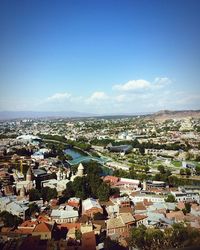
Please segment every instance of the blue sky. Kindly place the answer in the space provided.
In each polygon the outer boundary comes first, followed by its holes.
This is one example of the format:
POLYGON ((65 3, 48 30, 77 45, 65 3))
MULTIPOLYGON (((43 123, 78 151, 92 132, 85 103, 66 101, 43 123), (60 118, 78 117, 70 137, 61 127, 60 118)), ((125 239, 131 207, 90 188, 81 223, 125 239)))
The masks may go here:
POLYGON ((136 1, 120 0, 98 0, 87 1, 83 0, 54 1, 26 0, 13 1, 1 0, 0 8, 0 110, 66 111, 70 110, 95 113, 128 113, 157 111, 163 109, 200 109, 200 0, 195 0, 140 0, 136 1))

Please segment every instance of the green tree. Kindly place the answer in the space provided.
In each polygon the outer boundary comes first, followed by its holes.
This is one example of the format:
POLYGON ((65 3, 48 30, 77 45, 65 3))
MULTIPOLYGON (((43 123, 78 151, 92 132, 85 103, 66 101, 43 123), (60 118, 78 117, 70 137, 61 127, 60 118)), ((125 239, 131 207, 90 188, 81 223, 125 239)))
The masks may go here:
POLYGON ((144 236, 146 229, 147 228, 143 225, 141 225, 137 228, 133 228, 131 231, 130 240, 129 244, 134 247, 143 248, 145 245, 145 241, 144 236))
POLYGON ((120 189, 118 188, 111 188, 110 191, 110 196, 115 196, 113 195, 118 196, 120 195, 120 189))
POLYGON ((162 248, 164 240, 164 234, 160 229, 152 228, 148 228, 145 232, 144 239, 145 237, 145 245, 148 246, 149 249, 158 249, 162 248))
POLYGON ((115 240, 111 240, 110 237, 107 237, 104 242, 104 249, 107 250, 127 250, 127 248, 123 246, 120 245, 119 242, 118 242, 115 240))
POLYGON ((65 200, 65 201, 74 196, 75 195, 75 191, 74 191, 72 182, 71 181, 67 183, 66 188, 62 193, 63 197, 65 200))
POLYGON ((155 174, 154 179, 155 181, 159 181, 163 178, 162 177, 161 173, 156 173, 158 174, 155 174))
POLYGON ((185 169, 181 168, 180 171, 180 175, 185 175, 185 169))
POLYGON ((178 247, 176 246, 180 247, 183 243, 186 239, 187 241, 188 236, 188 232, 186 227, 185 227, 183 223, 176 223, 172 225, 173 229, 173 231, 171 239, 173 243, 173 246, 178 247))
POLYGON ((191 170, 188 168, 187 167, 185 171, 187 176, 190 176, 191 174, 191 170))
POLYGON ((36 203, 33 203, 29 204, 28 208, 29 206, 29 214, 30 216, 34 213, 41 211, 40 210, 37 204, 36 203))
POLYGON ((89 175, 88 177, 87 175, 87 179, 91 192, 91 196, 94 196, 92 197, 97 198, 98 196, 98 190, 102 183, 102 179, 100 179, 100 177, 96 175, 89 175))
POLYGON ((175 202, 176 200, 174 196, 175 195, 169 194, 167 198, 164 200, 167 202, 175 202))
POLYGON ((200 166, 198 165, 195 167, 196 175, 200 175, 200 166))
POLYGON ((82 238, 82 233, 80 229, 76 229, 75 234, 76 240, 81 240, 82 238))
POLYGON ((53 188, 53 189, 49 187, 44 187, 43 189, 42 187, 41 194, 44 201, 49 201, 54 198, 57 198, 57 194, 58 196, 56 188, 53 188))
POLYGON ((103 182, 98 189, 98 192, 97 192, 99 200, 102 201, 107 201, 109 199, 110 193, 110 186, 104 182, 103 182))
POLYGON ((159 170, 160 174, 165 174, 166 172, 164 166, 160 165, 156 168, 159 170))
POLYGON ((145 173, 147 174, 149 172, 150 168, 149 166, 145 166, 144 169, 145 173))
POLYGON ((40 199, 41 198, 41 194, 38 189, 30 189, 29 192, 29 201, 35 201, 40 199))
POLYGON ((185 208, 187 213, 190 213, 191 209, 191 204, 187 202, 185 204, 185 208))
POLYGON ((178 186, 179 184, 179 180, 177 176, 173 175, 172 175, 168 177, 169 185, 174 186, 178 186))
POLYGON ((0 217, 6 227, 11 227, 15 226, 16 227, 24 221, 19 217, 15 215, 13 215, 10 213, 6 211, 2 211, 0 214, 0 217))
POLYGON ((86 177, 76 177, 73 182, 72 185, 73 189, 75 193, 75 196, 80 198, 83 199, 88 198, 86 197, 90 196, 91 192, 89 188, 89 185, 87 181, 86 177))

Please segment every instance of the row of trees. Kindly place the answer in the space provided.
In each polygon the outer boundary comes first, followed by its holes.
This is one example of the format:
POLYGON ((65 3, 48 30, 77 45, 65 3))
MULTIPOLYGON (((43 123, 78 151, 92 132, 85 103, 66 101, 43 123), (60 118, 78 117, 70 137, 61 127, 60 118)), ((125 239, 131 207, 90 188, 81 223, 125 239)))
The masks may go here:
POLYGON ((55 141, 59 142, 63 144, 75 146, 83 150, 88 151, 91 147, 91 145, 90 144, 86 142, 84 138, 81 139, 81 137, 78 141, 74 141, 68 140, 63 136, 55 135, 49 135, 39 134, 37 135, 46 140, 55 141))
POLYGON ((138 167, 134 166, 130 167, 129 170, 130 171, 126 171, 121 169, 115 169, 113 173, 114 176, 127 178, 138 179, 142 181, 142 180, 147 179, 160 181, 164 181, 167 183, 169 182, 168 178, 171 176, 171 172, 169 169, 165 169, 164 166, 160 165, 161 166, 158 166, 159 173, 158 173, 154 176, 153 176, 150 174, 148 174, 148 171, 151 169, 147 166, 141 167, 139 167, 141 169, 137 169, 138 167))
POLYGON ((42 198, 44 202, 45 201, 49 201, 54 198, 57 198, 58 193, 57 192, 56 188, 52 188, 54 189, 47 187, 45 187, 40 190, 36 189, 31 189, 29 192, 29 199, 30 201, 34 201, 38 200, 42 198))
MULTIPOLYGON (((120 169, 116 169, 113 171, 113 175, 119 177, 129 178, 142 180, 146 179, 158 181, 163 181, 167 184, 174 187, 186 185, 199 185, 200 183, 199 179, 180 178, 172 174, 170 170, 161 165, 158 166, 159 173, 156 173, 154 176, 150 174, 148 174, 149 168, 144 167, 143 170, 143 172, 140 172, 133 166, 129 168, 129 171, 127 171, 120 169)), ((189 177, 190 174, 191 176, 191 171, 188 169, 184 170, 183 168, 180 172, 181 175, 186 175, 189 177)), ((196 170, 198 174, 200 174, 200 170, 197 166, 196 170)))
POLYGON ((186 227, 184 224, 180 223, 175 223, 171 228, 167 228, 163 230, 165 231, 155 228, 147 228, 143 225, 142 225, 137 228, 133 228, 131 231, 129 241, 129 245, 141 249, 147 250, 168 249, 173 247, 175 248, 179 247, 194 246, 199 246, 200 244, 200 232, 197 230, 188 226, 186 227))
POLYGON ((190 176, 191 174, 191 170, 188 168, 185 169, 181 168, 180 171, 180 175, 185 175, 190 176))
POLYGON ((180 150, 178 149, 186 150, 190 149, 190 145, 182 144, 178 143, 168 144, 156 144, 152 142, 149 141, 147 142, 140 143, 137 139, 128 141, 126 140, 117 142, 113 140, 109 139, 103 139, 97 140, 99 139, 93 139, 91 142, 91 144, 102 146, 106 146, 110 143, 112 143, 114 145, 120 145, 125 144, 132 145, 134 149, 135 148, 139 148, 140 153, 144 153, 144 150, 145 148, 150 149, 158 149, 175 150, 180 150))

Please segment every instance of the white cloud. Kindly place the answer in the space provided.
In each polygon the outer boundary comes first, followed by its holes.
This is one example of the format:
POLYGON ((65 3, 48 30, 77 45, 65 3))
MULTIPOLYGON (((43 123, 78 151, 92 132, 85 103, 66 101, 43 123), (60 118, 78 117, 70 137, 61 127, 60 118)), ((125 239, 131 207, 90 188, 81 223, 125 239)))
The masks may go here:
POLYGON ((98 92, 94 92, 90 97, 86 99, 86 103, 96 103, 100 101, 103 101, 108 99, 108 97, 105 92, 100 92, 96 91, 98 92))
POLYGON ((126 99, 127 98, 126 95, 122 94, 122 95, 115 96, 114 99, 115 100, 120 103, 120 102, 124 102, 126 99))
POLYGON ((188 105, 193 104, 195 105, 200 106, 200 103, 199 99, 200 101, 199 95, 200 97, 200 93, 187 93, 181 92, 183 93, 176 93, 176 96, 175 103, 181 105, 188 105))
POLYGON ((172 80, 166 77, 156 77, 154 81, 154 86, 158 88, 160 88, 172 83, 172 80))
POLYGON ((71 96, 72 95, 67 92, 63 92, 65 93, 56 93, 53 95, 47 98, 47 101, 51 101, 49 102, 54 101, 59 101, 63 100, 70 99, 71 96))
POLYGON ((144 90, 152 90, 158 88, 162 88, 171 83, 172 82, 169 78, 165 77, 156 77, 153 82, 152 82, 142 79, 135 80, 131 80, 123 84, 114 85, 113 88, 113 89, 121 91, 127 91, 144 90))
POLYGON ((65 93, 57 93, 53 95, 48 97, 47 100, 50 101, 57 101, 69 99, 71 96, 72 95, 67 92, 63 92, 65 93))
POLYGON ((141 79, 137 80, 131 80, 124 84, 114 85, 113 88, 114 89, 122 91, 128 91, 142 89, 146 89, 150 87, 151 85, 152 84, 148 81, 141 79))

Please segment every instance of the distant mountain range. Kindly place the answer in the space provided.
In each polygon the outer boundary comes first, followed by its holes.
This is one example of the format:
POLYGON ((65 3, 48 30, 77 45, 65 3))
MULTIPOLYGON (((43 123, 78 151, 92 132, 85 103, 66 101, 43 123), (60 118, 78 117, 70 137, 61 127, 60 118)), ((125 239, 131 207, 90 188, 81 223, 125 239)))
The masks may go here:
POLYGON ((176 118, 178 119, 188 117, 196 117, 200 118, 200 110, 183 110, 179 111, 161 110, 163 111, 155 112, 156 113, 151 112, 147 113, 148 112, 143 112, 120 114, 96 114, 80 112, 72 111, 65 111, 67 112, 62 111, 58 112, 44 111, 0 111, 0 120, 20 119, 24 119, 51 118, 73 118, 98 117, 104 118, 109 117, 109 118, 116 117, 125 117, 138 116, 140 115, 148 117, 146 118, 151 118, 160 120, 172 119, 176 118))
POLYGON ((71 111, 61 112, 41 111, 0 111, 0 120, 17 119, 28 119, 33 118, 31 119, 44 118, 63 118, 80 117, 86 117, 95 116, 95 114, 84 113, 80 112, 71 111))

